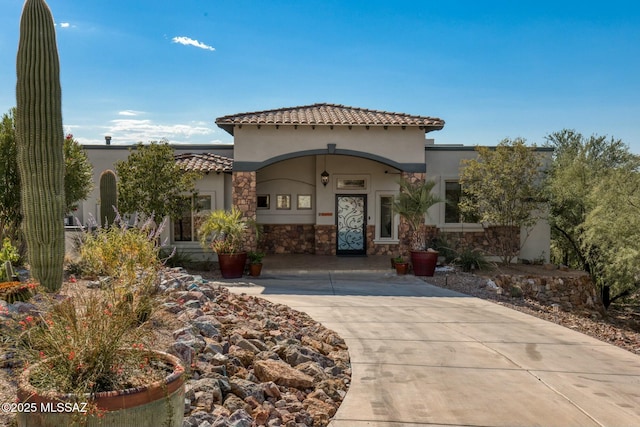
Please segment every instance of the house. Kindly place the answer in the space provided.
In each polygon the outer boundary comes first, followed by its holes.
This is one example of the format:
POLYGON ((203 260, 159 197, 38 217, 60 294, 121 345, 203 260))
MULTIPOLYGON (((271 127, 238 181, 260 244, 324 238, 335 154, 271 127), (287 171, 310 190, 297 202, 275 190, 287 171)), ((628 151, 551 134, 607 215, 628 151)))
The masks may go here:
MULTIPOLYGON (((461 160, 476 156, 474 147, 439 145, 425 137, 427 133, 443 129, 445 122, 438 118, 381 111, 330 104, 312 105, 236 114, 216 118, 216 124, 235 138, 233 145, 174 146, 177 162, 187 169, 202 170, 205 174, 197 184, 198 200, 193 201, 201 210, 226 209, 235 206, 264 227, 260 245, 269 253, 300 253, 330 255, 396 255, 407 252, 406 228, 392 211, 391 203, 399 188, 399 177, 414 180, 432 179, 438 183, 434 189, 441 197, 456 200, 460 192, 458 181, 461 160)), ((486 236, 491 230, 480 224, 460 224, 454 204, 441 203, 430 209, 428 233, 443 235, 492 252, 486 236)), ((85 147, 93 165, 96 188, 77 213, 84 223, 89 213, 97 218, 100 204, 99 184, 101 175, 113 169, 114 162, 127 157, 127 147, 106 145, 85 147)), ((198 215, 189 211, 180 219, 172 222, 166 236, 171 244, 193 254, 202 254, 196 235, 198 215)), ((521 252, 521 258, 533 259, 543 256, 548 260, 550 240, 549 225, 540 220, 532 231, 523 231, 522 236, 529 235, 521 252)))

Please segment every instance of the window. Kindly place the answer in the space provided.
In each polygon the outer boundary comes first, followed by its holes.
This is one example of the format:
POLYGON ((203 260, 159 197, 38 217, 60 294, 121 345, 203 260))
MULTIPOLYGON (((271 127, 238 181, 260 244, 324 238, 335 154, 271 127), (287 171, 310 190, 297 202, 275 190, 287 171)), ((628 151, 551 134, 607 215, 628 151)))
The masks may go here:
POLYGON ((206 214, 212 210, 212 195, 197 195, 191 198, 191 209, 185 211, 182 216, 174 221, 173 226, 173 233, 174 241, 190 241, 198 241, 197 231, 201 224, 206 214))
POLYGON ((299 210, 312 209, 312 196, 309 194, 298 194, 297 197, 297 209, 299 210))
POLYGON ((455 181, 445 181, 445 197, 446 201, 445 206, 445 223, 476 223, 480 220, 477 214, 463 214, 460 209, 459 205, 464 193, 459 182, 455 181))
POLYGON ((282 210, 286 210, 291 209, 291 196, 287 194, 278 194, 280 195, 276 195, 276 209, 282 210))
POLYGON ((447 181, 445 184, 445 197, 446 201, 445 206, 445 223, 458 223, 462 222, 460 210, 459 206, 461 194, 461 186, 459 182, 453 181, 447 181))
POLYGON ((391 193, 377 194, 376 219, 376 240, 381 244, 383 240, 386 243, 392 242, 397 243, 398 238, 397 233, 398 217, 393 210, 393 203, 395 195, 391 193))
POLYGON ((269 209, 270 207, 270 195, 257 195, 257 208, 260 209, 269 209))
POLYGON ((393 197, 391 196, 381 196, 380 199, 380 238, 387 238, 389 239, 393 237, 393 227, 394 223, 393 218, 393 211, 392 207, 393 197))

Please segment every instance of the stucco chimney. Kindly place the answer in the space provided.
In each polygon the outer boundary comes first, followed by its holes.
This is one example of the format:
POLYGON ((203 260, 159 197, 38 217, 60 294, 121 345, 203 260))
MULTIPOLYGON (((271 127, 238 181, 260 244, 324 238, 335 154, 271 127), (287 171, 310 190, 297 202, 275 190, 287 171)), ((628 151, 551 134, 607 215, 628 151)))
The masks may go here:
POLYGON ((110 145, 112 137, 110 136, 105 136, 105 139, 106 145, 110 145))

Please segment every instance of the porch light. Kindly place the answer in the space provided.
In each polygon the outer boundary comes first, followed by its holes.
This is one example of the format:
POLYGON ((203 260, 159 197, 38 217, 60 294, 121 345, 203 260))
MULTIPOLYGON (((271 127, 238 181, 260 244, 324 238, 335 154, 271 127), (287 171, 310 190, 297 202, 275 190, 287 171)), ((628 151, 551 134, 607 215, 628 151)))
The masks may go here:
POLYGON ((329 174, 325 169, 321 174, 321 180, 322 184, 326 187, 329 182, 329 174))

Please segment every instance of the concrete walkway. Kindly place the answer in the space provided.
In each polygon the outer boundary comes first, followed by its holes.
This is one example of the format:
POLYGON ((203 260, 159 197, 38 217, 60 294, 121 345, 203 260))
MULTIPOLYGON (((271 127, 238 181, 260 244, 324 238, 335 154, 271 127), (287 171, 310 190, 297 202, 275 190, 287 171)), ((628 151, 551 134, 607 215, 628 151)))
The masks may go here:
POLYGON ((349 347, 353 372, 351 388, 331 423, 331 427, 501 426, 640 426, 640 357, 561 326, 502 307, 496 304, 434 287, 413 276, 397 277, 391 273, 356 273, 328 272, 305 275, 270 275, 250 281, 224 281, 233 292, 256 294, 274 302, 285 304, 308 314, 343 337, 349 347))

